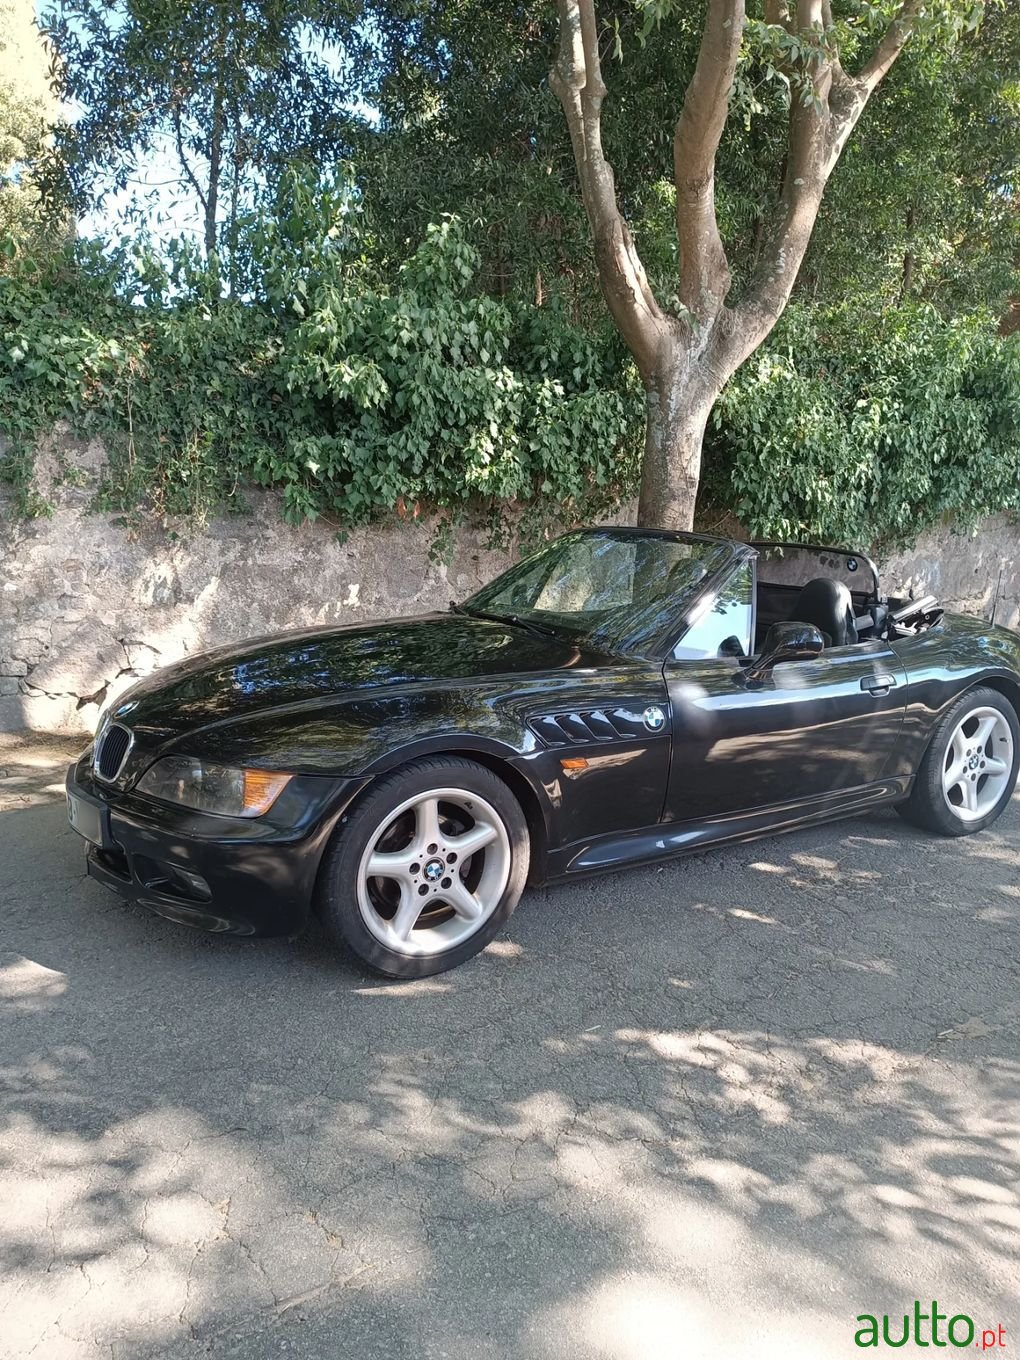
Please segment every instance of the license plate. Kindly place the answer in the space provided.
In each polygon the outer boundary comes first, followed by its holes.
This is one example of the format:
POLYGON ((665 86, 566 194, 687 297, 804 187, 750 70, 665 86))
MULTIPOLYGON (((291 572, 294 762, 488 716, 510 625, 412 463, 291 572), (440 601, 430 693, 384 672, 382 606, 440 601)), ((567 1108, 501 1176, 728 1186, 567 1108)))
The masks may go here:
POLYGON ((101 847, 104 843, 103 809, 68 792, 67 797, 69 822, 72 829, 90 843, 101 847))

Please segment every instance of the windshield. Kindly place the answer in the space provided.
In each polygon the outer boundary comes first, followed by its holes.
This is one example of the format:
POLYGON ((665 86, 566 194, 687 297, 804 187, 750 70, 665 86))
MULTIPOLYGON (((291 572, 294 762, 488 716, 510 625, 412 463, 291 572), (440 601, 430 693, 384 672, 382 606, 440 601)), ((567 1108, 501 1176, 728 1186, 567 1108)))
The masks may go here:
POLYGON ((704 581, 731 555, 727 544, 693 537, 656 535, 620 529, 578 531, 561 537, 489 584, 463 604, 464 610, 569 631, 595 647, 612 651, 642 645, 683 613, 704 581))

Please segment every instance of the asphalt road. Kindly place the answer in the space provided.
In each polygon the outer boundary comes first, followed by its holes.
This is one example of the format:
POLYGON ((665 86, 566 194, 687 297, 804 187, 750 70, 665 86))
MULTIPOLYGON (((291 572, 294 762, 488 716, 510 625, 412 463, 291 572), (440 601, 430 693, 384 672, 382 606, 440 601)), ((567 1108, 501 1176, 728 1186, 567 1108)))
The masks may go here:
POLYGON ((825 1360, 856 1355, 857 1314, 902 1315, 919 1300, 1003 1332, 1007 1347, 1020 1348, 1020 1063, 1020 811, 1016 802, 994 831, 957 843, 924 838, 891 813, 526 896, 504 937, 458 972, 417 984, 386 984, 331 955, 321 937, 248 943, 196 935, 125 906, 83 876, 82 848, 66 826, 60 791, 65 751, 0 741, 0 997, 0 1357, 142 1360, 291 1355, 326 1360, 717 1360, 825 1360))

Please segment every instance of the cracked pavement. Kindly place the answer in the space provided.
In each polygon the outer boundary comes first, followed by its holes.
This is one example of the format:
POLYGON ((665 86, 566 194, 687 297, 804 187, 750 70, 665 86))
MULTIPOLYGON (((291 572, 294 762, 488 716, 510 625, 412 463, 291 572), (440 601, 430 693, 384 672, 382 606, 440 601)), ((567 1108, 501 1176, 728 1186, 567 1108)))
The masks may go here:
POLYGON ((66 826, 61 790, 67 748, 6 735, 0 742, 0 1349, 3 1360, 148 1360, 295 1355, 315 1360, 693 1360, 721 1355, 798 1360, 853 1356, 857 1314, 904 1314, 917 1298, 1004 1330, 1014 1346, 1020 1329, 1020 1062, 1020 810, 1016 801, 994 830, 957 842, 929 839, 887 812, 651 868, 528 893, 507 930, 484 955, 454 973, 417 983, 387 983, 334 956, 314 929, 296 941, 239 941, 194 934, 127 906, 83 876, 82 846, 66 826))

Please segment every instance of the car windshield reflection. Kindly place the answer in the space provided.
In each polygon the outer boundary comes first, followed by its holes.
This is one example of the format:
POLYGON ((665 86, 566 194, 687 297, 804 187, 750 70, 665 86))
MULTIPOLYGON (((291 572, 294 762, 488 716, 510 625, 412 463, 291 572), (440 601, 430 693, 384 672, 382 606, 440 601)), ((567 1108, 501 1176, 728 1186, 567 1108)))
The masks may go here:
POLYGON ((721 542, 694 536, 644 533, 623 529, 572 532, 547 545, 488 585, 458 608, 467 613, 568 634, 588 645, 606 651, 625 650, 658 633, 666 619, 683 613, 706 580, 729 558, 730 549, 721 542))

